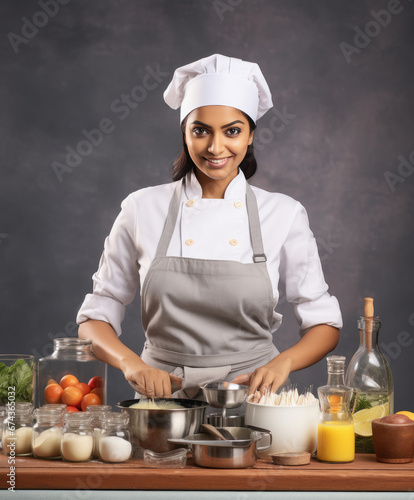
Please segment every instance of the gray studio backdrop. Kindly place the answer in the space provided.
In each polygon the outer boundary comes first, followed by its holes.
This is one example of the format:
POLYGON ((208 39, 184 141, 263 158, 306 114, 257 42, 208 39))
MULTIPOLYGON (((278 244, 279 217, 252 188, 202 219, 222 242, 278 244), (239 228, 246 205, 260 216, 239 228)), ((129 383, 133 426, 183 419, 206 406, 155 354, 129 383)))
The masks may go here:
MULTIPOLYGON (((251 184, 290 195, 305 205, 317 240, 330 292, 339 298, 345 323, 336 353, 350 357, 358 346, 357 318, 363 311, 363 296, 374 296, 377 314, 382 318, 380 342, 391 363, 396 385, 396 409, 414 410, 413 379, 414 339, 413 264, 414 122, 413 103, 414 1, 265 0, 144 0, 61 0, 0 2, 1 66, 1 127, 2 147, 0 197, 1 352, 50 355, 53 337, 76 335, 75 315, 86 293, 90 291, 105 239, 120 209, 120 202, 131 192, 150 185, 169 182, 171 162, 180 149, 179 115, 164 104, 162 95, 176 67, 216 52, 259 63, 273 92, 275 107, 260 120, 254 143, 260 167, 251 184)), ((127 310, 122 340, 139 353, 143 344, 139 296, 127 310)), ((274 341, 283 350, 299 339, 290 304, 282 303, 279 309, 285 315, 283 324, 274 341)), ((325 384, 326 362, 321 362, 292 376, 299 388, 325 384)), ((132 397, 132 391, 120 372, 109 369, 109 403, 132 397)))

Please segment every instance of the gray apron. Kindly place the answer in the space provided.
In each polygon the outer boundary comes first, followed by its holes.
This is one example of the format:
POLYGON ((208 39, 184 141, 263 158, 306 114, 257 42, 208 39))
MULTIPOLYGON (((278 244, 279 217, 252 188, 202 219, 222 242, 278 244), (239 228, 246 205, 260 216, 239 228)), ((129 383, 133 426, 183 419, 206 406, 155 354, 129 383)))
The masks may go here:
POLYGON ((278 351, 274 345, 271 330, 274 309, 272 284, 267 270, 256 198, 250 186, 246 182, 246 200, 253 253, 253 263, 242 263, 234 261, 198 259, 166 256, 180 208, 183 181, 177 184, 170 204, 167 219, 154 258, 142 287, 142 321, 147 337, 141 357, 144 362, 153 367, 167 371, 184 379, 181 390, 174 392, 172 397, 195 398, 202 384, 215 381, 230 380, 240 374, 251 372, 267 363, 277 355, 278 351))

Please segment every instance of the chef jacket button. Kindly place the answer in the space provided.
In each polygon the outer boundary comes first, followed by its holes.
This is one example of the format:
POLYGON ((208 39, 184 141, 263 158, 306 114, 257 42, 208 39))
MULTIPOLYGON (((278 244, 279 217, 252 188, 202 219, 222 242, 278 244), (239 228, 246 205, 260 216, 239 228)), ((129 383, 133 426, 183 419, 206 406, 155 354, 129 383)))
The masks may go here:
POLYGON ((192 199, 191 199, 187 201, 186 206, 189 207, 193 206, 195 203, 196 202, 192 199))
POLYGON ((185 240, 185 244, 188 246, 190 246, 194 244, 194 240, 190 239, 186 239, 188 240, 185 240))
POLYGON ((230 245, 232 246, 236 246, 238 243, 239 242, 235 239, 231 239, 229 242, 230 245))
POLYGON ((240 209, 242 207, 242 203, 240 201, 236 201, 234 204, 235 208, 240 209))

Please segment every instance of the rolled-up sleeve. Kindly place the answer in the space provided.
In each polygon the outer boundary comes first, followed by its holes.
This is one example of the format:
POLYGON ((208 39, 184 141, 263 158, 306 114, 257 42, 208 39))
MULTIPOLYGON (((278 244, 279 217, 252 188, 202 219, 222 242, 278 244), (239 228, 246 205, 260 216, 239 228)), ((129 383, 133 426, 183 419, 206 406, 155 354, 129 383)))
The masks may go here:
POLYGON ((121 206, 122 210, 115 221, 110 233, 106 239, 98 270, 93 276, 93 294, 87 294, 77 316, 77 323, 79 324, 89 319, 100 320, 109 323, 118 335, 122 333, 121 324, 125 315, 126 306, 134 299, 139 283, 139 277, 138 252, 135 241, 135 213, 132 200, 130 196, 123 201, 121 206))
POLYGON ((295 317, 299 323, 301 334, 313 326, 320 324, 327 324, 337 328, 342 328, 342 317, 339 304, 336 298, 328 293, 328 286, 325 281, 315 238, 310 228, 307 213, 303 206, 298 203, 297 210, 286 239, 281 249, 280 278, 285 287, 286 299, 293 304, 295 317))

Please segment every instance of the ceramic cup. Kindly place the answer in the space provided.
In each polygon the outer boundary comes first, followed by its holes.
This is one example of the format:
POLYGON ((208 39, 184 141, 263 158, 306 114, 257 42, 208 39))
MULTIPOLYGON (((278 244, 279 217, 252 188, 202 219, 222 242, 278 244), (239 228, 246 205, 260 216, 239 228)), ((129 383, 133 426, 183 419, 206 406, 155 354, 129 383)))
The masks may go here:
POLYGON ((414 451, 414 420, 412 423, 400 424, 380 422, 380 419, 372 420, 373 441, 375 453, 378 461, 388 463, 407 463, 413 461, 414 451))

